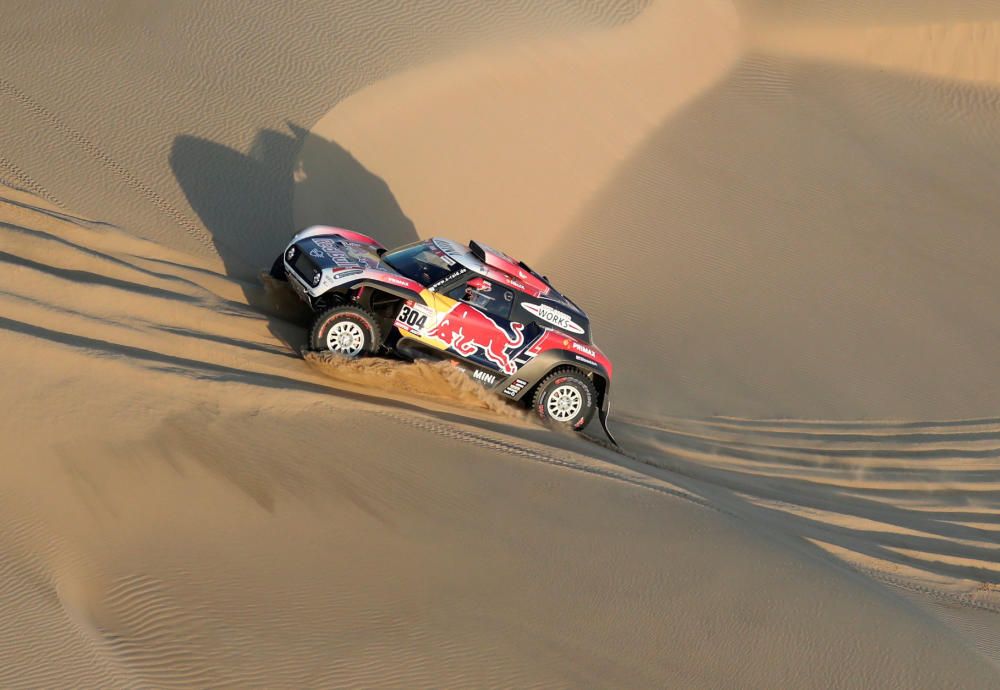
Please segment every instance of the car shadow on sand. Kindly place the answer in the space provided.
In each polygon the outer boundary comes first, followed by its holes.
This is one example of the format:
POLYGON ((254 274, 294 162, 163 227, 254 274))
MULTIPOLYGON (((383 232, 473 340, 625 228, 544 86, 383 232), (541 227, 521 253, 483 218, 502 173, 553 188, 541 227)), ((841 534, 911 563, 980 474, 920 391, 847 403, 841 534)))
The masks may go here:
POLYGON ((295 300, 287 300, 262 284, 260 277, 296 231, 315 224, 343 227, 372 235, 389 248, 417 240, 416 229, 397 202, 387 184, 342 147, 290 122, 287 131, 261 130, 246 153, 200 137, 184 135, 175 138, 169 158, 171 168, 188 201, 211 236, 228 277, 239 282, 248 304, 267 316, 272 334, 296 349, 305 343, 301 325, 307 314, 295 300), (296 198, 309 200, 297 205, 296 198))

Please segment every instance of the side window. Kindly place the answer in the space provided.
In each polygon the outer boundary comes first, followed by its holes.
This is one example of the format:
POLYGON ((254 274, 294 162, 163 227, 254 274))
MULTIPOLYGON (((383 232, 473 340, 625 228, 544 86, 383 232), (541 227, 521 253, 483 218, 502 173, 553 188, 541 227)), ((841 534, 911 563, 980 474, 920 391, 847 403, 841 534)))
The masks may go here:
POLYGON ((476 307, 487 314, 507 320, 509 319, 515 296, 514 291, 500 284, 480 278, 475 278, 460 284, 447 293, 448 297, 465 302, 476 307))

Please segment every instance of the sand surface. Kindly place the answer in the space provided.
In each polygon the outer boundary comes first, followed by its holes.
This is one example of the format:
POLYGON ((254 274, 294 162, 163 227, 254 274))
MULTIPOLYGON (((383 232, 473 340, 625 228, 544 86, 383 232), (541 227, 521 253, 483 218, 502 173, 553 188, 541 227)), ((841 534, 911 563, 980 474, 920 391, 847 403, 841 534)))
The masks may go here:
POLYGON ((5 358, 0 458, 0 687, 1000 687, 1000 395, 996 162, 1000 160, 999 5, 987 2, 854 3, 693 0, 459 3, 5 2, 0 34, 0 342, 5 358), (305 339, 301 306, 260 273, 296 227, 313 222, 348 225, 394 244, 438 234, 481 239, 523 256, 592 312, 597 341, 616 362, 614 420, 623 451, 546 429, 441 367, 374 361, 346 365, 297 354, 305 339))

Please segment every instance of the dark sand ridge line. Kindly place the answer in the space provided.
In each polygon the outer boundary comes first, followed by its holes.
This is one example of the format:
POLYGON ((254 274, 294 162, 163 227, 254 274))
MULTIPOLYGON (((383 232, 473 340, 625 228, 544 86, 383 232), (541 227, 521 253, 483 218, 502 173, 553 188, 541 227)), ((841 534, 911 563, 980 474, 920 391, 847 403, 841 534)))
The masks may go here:
POLYGON ((1000 567, 1000 552, 996 551, 997 531, 980 526, 994 524, 999 485, 995 461, 978 471, 926 471, 922 463, 902 464, 886 476, 863 465, 829 462, 818 456, 803 464, 774 454, 749 454, 724 440, 696 439, 682 433, 626 426, 622 435, 634 456, 657 466, 662 466, 746 501, 753 500, 753 509, 782 529, 820 539, 883 563, 909 565, 927 575, 964 579, 967 594, 981 584, 996 584, 1000 567), (947 559, 967 559, 965 566, 947 559))

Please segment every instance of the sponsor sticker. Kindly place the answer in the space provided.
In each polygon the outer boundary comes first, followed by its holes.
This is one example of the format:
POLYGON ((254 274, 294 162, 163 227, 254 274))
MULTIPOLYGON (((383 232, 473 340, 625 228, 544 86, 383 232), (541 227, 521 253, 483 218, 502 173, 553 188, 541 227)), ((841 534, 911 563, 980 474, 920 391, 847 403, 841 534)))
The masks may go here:
POLYGON ((427 325, 430 318, 434 315, 434 311, 425 305, 418 304, 412 301, 407 301, 401 309, 397 317, 394 325, 399 328, 417 334, 422 334, 427 325))
POLYGON ((518 369, 512 358, 512 352, 524 344, 524 324, 516 322, 510 323, 511 333, 487 315, 475 308, 463 302, 458 302, 442 315, 435 325, 423 332, 424 336, 439 340, 447 347, 455 351, 464 357, 482 357, 508 374, 512 374, 518 369))
POLYGON ((570 316, 545 304, 523 303, 522 305, 525 310, 542 320, 552 324, 569 332, 579 334, 584 334, 584 329, 574 322, 570 316))
POLYGON ((384 273, 378 276, 377 279, 392 284, 399 286, 408 288, 410 284, 407 280, 388 273, 384 273))
POLYGON ((454 279, 467 271, 467 268, 462 267, 443 278, 430 286, 428 290, 436 291, 438 288, 454 279))
POLYGON ((527 384, 527 381, 522 379, 517 379, 506 387, 503 393, 511 397, 515 397, 527 384))
POLYGON ((368 266, 368 262, 354 255, 346 249, 342 242, 322 237, 311 238, 315 248, 309 251, 310 255, 318 258, 325 255, 337 266, 350 268, 368 266))
POLYGON ((489 385, 492 385, 496 382, 497 376, 481 370, 474 371, 472 376, 473 378, 489 385))

